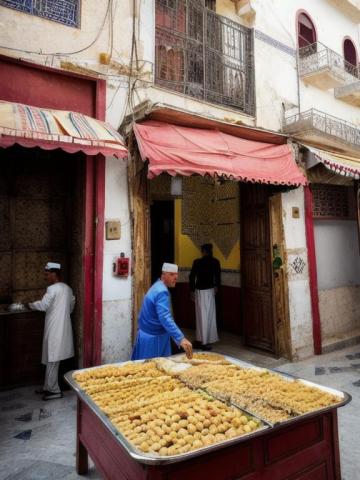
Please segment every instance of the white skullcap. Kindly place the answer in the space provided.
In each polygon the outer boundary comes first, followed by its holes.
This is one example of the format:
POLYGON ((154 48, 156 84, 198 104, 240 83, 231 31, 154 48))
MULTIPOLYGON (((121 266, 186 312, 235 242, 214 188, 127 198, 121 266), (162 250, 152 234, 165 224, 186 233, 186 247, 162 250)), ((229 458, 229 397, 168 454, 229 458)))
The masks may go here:
POLYGON ((163 263, 162 268, 162 272, 174 273, 178 273, 178 265, 170 263, 163 263))
POLYGON ((60 263, 48 262, 45 267, 45 270, 50 270, 54 269, 59 270, 61 269, 61 265, 60 263))

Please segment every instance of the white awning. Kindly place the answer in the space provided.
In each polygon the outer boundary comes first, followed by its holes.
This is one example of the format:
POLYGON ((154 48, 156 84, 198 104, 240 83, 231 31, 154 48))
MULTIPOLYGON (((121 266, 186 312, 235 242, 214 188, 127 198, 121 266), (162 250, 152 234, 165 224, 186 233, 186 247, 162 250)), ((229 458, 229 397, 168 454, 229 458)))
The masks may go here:
POLYGON ((310 151, 313 155, 307 159, 307 168, 313 168, 316 164, 321 163, 329 170, 339 175, 343 176, 350 177, 356 180, 360 179, 360 152, 358 157, 342 154, 335 152, 320 149, 303 144, 302 145, 310 151))

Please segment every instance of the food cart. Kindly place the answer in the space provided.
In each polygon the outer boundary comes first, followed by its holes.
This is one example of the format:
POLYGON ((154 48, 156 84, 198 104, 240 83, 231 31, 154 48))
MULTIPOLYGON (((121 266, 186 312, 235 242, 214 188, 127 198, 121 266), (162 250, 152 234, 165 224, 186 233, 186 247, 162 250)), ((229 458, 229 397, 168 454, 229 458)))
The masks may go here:
MULTIPOLYGON (((341 480, 337 418, 337 408, 349 402, 351 398, 347 393, 314 384, 301 379, 295 381, 337 396, 339 400, 336 404, 319 409, 276 424, 260 419, 259 428, 240 437, 230 438, 223 441, 178 455, 163 456, 158 454, 142 452, 131 443, 82 389, 74 378, 73 373, 91 370, 87 369, 68 373, 64 376, 77 395, 77 448, 76 469, 79 474, 85 474, 88 469, 88 454, 99 472, 105 479, 114 480, 161 480, 196 480, 206 479, 227 480, 336 480, 341 480)), ((253 365, 228 357, 224 357, 230 362, 245 368, 258 368, 253 365)), ((294 377, 275 372, 291 383, 294 377)))

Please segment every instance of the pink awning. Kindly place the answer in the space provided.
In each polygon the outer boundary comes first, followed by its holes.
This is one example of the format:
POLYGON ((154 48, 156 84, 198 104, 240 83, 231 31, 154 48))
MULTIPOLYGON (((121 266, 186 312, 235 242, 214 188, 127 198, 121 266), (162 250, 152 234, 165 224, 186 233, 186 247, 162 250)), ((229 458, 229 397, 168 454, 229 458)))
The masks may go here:
POLYGON ((101 121, 77 112, 43 109, 27 105, 12 102, 0 101, 0 147, 9 147, 15 144, 31 148, 37 146, 48 151, 59 148, 69 153, 83 152, 88 155, 96 155, 100 153, 104 155, 120 157, 125 157, 128 153, 121 136, 111 125, 101 121))
POLYGON ((214 130, 183 127, 156 121, 144 121, 143 123, 134 125, 134 129, 142 159, 149 161, 148 177, 152 178, 164 172, 174 175, 181 175, 188 176, 194 174, 217 176, 222 176, 239 181, 263 183, 279 185, 290 185, 297 186, 307 184, 306 178, 296 164, 290 148, 287 144, 283 145, 277 145, 247 140, 214 130))

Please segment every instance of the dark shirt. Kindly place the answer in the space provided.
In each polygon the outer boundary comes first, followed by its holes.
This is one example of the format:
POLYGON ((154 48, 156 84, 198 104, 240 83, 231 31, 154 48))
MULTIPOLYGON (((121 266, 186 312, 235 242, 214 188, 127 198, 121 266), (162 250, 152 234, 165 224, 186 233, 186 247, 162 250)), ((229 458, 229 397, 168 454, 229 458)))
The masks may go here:
POLYGON ((208 289, 220 286, 221 280, 221 273, 220 262, 215 258, 211 256, 207 255, 203 257, 195 260, 194 260, 191 271, 189 277, 190 287, 191 291, 208 289))

